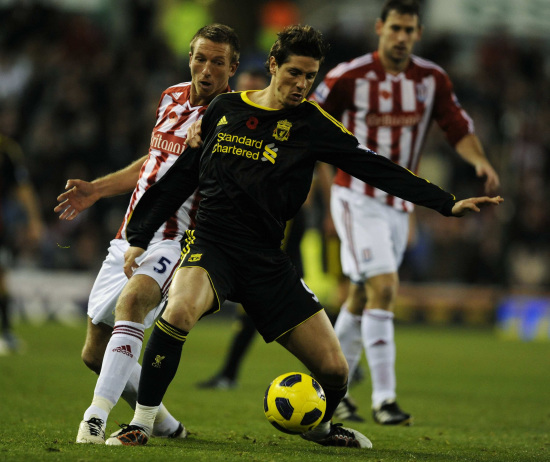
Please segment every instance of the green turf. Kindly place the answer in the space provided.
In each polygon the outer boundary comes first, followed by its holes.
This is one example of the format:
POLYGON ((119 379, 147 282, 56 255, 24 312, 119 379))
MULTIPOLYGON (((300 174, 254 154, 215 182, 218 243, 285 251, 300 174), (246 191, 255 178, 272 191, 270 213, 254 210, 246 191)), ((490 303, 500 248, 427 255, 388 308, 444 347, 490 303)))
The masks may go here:
MULTIPOLYGON (((374 447, 371 451, 340 448, 325 448, 276 431, 265 419, 262 408, 263 393, 270 381, 279 374, 301 368, 299 363, 278 345, 266 345, 258 337, 244 365, 239 387, 231 391, 204 391, 193 388, 196 381, 209 377, 222 361, 231 333, 231 323, 212 317, 199 323, 188 339, 178 374, 165 398, 166 405, 189 428, 188 440, 172 441, 152 439, 147 447, 134 448, 80 445, 74 443, 79 421, 92 396, 96 376, 86 369, 79 358, 85 326, 71 327, 54 324, 17 326, 17 333, 26 341, 26 351, 18 356, 0 357, 0 460, 29 461, 41 460, 84 461, 107 460, 158 461, 172 460, 201 461, 328 461, 345 460, 394 461, 550 461, 550 343, 523 343, 500 340, 491 330, 398 326, 396 332, 398 351, 398 389, 401 406, 415 416, 415 426, 390 428, 375 425, 371 420, 354 426, 373 441, 374 447)), ((367 380, 351 391, 364 415, 368 415, 370 387, 367 380)), ((111 414, 108 431, 116 430, 115 421, 128 422, 133 414, 122 399, 111 414)))

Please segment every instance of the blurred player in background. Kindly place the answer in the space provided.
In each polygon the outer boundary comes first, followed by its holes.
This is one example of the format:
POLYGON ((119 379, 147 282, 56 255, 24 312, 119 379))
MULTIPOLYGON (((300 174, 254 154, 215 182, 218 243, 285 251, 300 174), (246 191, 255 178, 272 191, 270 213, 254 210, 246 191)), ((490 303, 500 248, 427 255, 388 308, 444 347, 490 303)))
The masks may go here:
MULTIPOLYGON (((82 358, 86 365, 99 375, 90 407, 85 412, 76 438, 77 443, 104 444, 107 417, 121 395, 134 409, 141 370, 139 360, 145 331, 159 314, 173 274, 179 263, 182 236, 191 225, 199 197, 193 194, 156 232, 148 251, 141 257, 139 267, 129 280, 123 272, 124 254, 129 245, 126 240, 125 230, 128 220, 140 198, 149 187, 161 178, 184 150, 187 130, 190 124, 200 119, 214 97, 229 90, 228 81, 235 73, 239 63, 240 44, 236 33, 227 25, 213 24, 201 28, 191 41, 189 57, 192 81, 174 85, 163 92, 157 111, 157 121, 152 133, 149 154, 124 169, 89 183, 81 180, 69 180, 66 187, 68 191, 58 197, 59 205, 54 209, 62 219, 71 220, 102 197, 106 197, 134 190, 125 217, 93 286, 88 305, 88 327, 82 358)), ((161 405, 153 430, 155 437, 186 438, 187 430, 161 405)))
MULTIPOLYGON (((419 5, 417 0, 386 0, 375 26, 379 39, 378 50, 337 66, 329 72, 314 93, 314 99, 358 138, 362 144, 413 172, 417 171, 426 134, 431 122, 435 120, 459 155, 474 167, 477 177, 484 178, 486 193, 493 193, 499 187, 499 177, 487 159, 470 118, 457 101, 449 76, 438 65, 411 54, 414 45, 422 36, 419 5)), ((401 410, 396 401, 395 344, 394 339, 393 310, 399 286, 398 270, 406 247, 409 225, 409 214, 414 210, 411 203, 375 188, 340 170, 335 177, 331 197, 332 216, 341 241, 341 256, 343 271, 351 280, 349 295, 334 326, 352 374, 365 348, 372 384, 372 411, 375 422, 386 425, 411 424, 412 416, 401 410)), ((364 420, 356 414, 356 406, 347 396, 334 414, 339 418, 360 421, 364 420)))
POLYGON ((33 247, 38 244, 43 234, 44 226, 40 215, 38 202, 29 178, 29 174, 24 164, 23 153, 18 143, 11 138, 0 134, 0 324, 1 328, 0 345, 0 355, 5 355, 19 351, 20 343, 12 329, 12 324, 9 292, 5 275, 5 270, 8 266, 14 244, 10 241, 14 238, 8 234, 16 233, 20 236, 24 235, 26 246, 33 247), (15 200, 23 210, 26 215, 26 230, 23 234, 20 230, 10 229, 3 212, 9 200, 15 200))

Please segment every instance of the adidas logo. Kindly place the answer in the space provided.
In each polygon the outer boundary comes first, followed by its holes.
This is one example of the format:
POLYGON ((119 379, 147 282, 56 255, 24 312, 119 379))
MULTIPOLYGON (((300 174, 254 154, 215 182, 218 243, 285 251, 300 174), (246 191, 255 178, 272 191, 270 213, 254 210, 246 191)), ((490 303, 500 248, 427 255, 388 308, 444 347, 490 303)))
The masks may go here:
POLYGON ((217 125, 218 126, 223 125, 228 123, 226 118, 225 115, 219 120, 219 121, 217 125))
POLYGON ((266 145, 265 150, 263 153, 263 158, 260 160, 264 161, 268 161, 272 163, 273 164, 275 164, 275 159, 277 155, 278 148, 276 148, 274 143, 273 143, 266 145))
POLYGON ((122 353, 130 357, 131 358, 133 358, 134 355, 132 353, 131 346, 129 345, 125 345, 113 349, 112 351, 122 353))

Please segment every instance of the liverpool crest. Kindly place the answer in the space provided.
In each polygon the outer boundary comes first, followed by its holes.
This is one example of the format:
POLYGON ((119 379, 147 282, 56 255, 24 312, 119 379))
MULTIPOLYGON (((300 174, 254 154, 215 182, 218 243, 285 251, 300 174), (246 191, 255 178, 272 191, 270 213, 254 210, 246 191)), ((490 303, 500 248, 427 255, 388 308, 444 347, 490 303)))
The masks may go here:
POLYGON ((284 141, 288 140, 289 136, 289 133, 292 126, 292 123, 285 119, 277 122, 277 126, 273 132, 273 136, 276 140, 280 141, 284 141))

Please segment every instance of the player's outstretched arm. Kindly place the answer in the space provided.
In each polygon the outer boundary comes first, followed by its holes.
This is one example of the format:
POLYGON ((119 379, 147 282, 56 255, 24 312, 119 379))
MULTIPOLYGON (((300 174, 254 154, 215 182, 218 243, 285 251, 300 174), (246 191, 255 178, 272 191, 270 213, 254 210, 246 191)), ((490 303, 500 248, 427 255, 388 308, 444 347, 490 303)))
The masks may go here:
POLYGON ((101 197, 95 191, 93 183, 77 179, 69 179, 65 187, 67 191, 61 194, 57 198, 59 204, 54 208, 54 212, 59 214, 59 219, 72 220, 78 216, 82 211, 88 208, 96 202, 101 197))
POLYGON ((477 197, 465 199, 460 201, 456 202, 452 209, 453 216, 460 217, 465 215, 471 212, 479 212, 481 208, 490 205, 499 205, 504 199, 499 196, 493 197, 484 196, 482 197, 477 197))
POLYGON ((497 173, 490 163, 485 154, 479 138, 473 134, 469 134, 464 137, 456 144, 455 149, 463 159, 473 165, 475 169, 477 177, 484 179, 485 194, 494 194, 498 189, 500 185, 500 180, 497 173))
POLYGON ((123 267, 125 275, 130 279, 135 269, 139 266, 135 260, 146 251, 142 248, 133 246, 130 246, 126 252, 124 256, 125 262, 123 267))
POLYGON ((129 192, 133 190, 138 180, 140 170, 147 156, 144 156, 126 167, 120 170, 90 182, 78 179, 69 179, 65 187, 66 191, 57 197, 59 204, 54 208, 54 212, 60 214, 58 219, 72 220, 76 218, 80 213, 90 207, 101 198, 113 196, 129 192))

